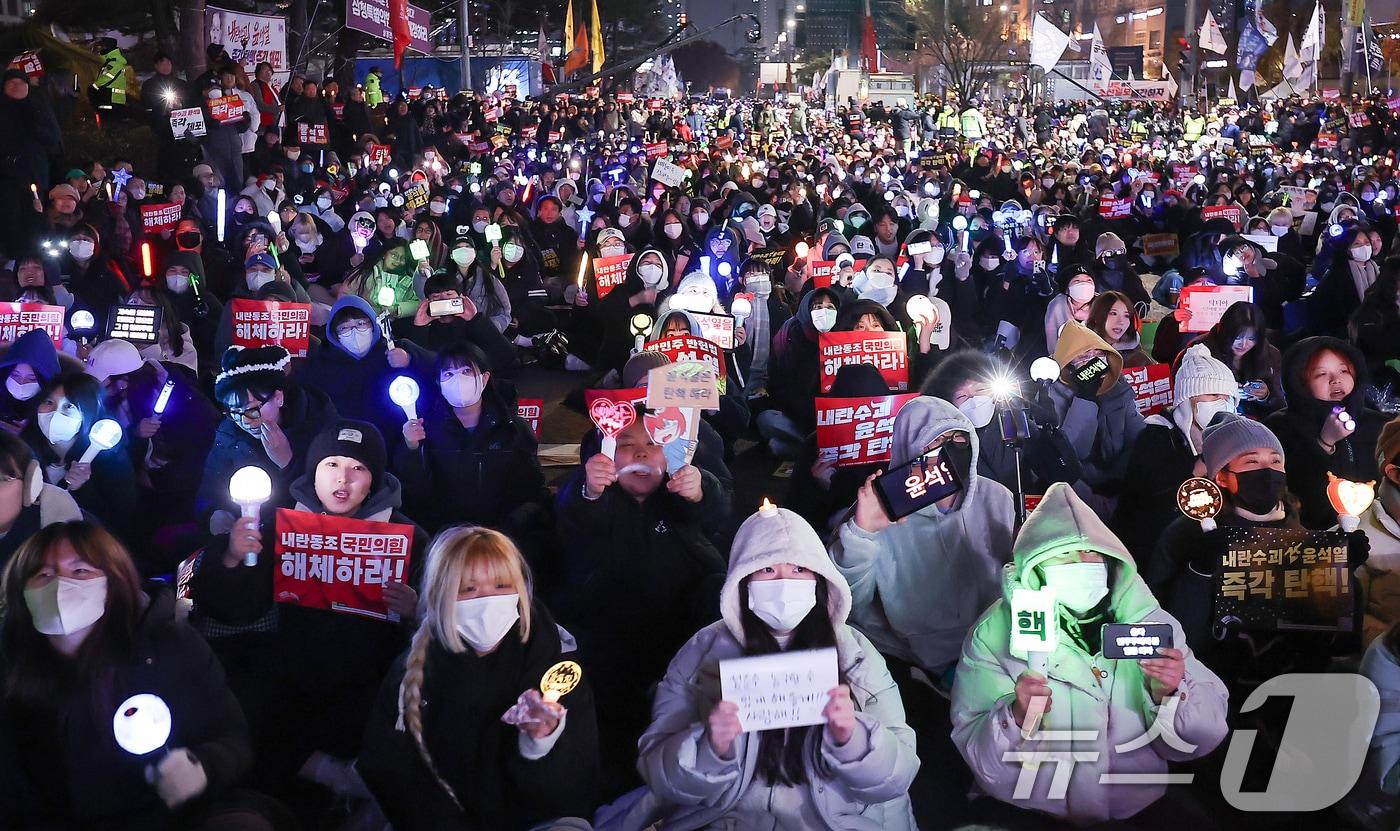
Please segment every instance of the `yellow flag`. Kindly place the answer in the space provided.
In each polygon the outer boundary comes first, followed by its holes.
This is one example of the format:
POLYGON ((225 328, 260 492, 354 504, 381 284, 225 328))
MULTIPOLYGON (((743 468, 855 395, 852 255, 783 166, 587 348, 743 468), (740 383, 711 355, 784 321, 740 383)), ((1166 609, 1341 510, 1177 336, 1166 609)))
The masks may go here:
POLYGON ((597 72, 601 70, 605 61, 601 24, 597 0, 592 0, 592 36, 591 45, 592 71, 597 72))
POLYGON ((572 5, 572 0, 568 1, 566 15, 566 19, 562 41, 565 51, 566 58, 572 50, 571 44, 574 39, 575 30, 574 25, 574 19, 572 5))

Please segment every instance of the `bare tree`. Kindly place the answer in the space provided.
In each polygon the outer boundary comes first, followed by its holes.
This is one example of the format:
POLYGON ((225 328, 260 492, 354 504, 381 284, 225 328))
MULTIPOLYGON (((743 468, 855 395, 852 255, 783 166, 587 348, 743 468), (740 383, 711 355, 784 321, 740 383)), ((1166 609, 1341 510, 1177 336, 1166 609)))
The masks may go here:
POLYGON ((948 85, 963 102, 976 94, 991 77, 993 66, 1006 58, 1010 32, 993 11, 993 7, 956 0, 904 0, 904 13, 913 25, 916 37, 915 51, 928 53, 942 69, 948 85))

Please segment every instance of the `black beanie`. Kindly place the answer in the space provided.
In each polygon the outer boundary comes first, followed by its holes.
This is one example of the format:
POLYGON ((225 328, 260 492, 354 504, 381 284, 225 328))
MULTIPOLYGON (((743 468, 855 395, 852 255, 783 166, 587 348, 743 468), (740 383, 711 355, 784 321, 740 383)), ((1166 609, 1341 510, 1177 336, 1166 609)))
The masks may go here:
POLYGON ((377 489, 385 474, 387 466, 387 453, 384 441, 376 427, 367 422, 349 419, 341 419, 314 437, 308 449, 306 474, 314 481, 316 470, 322 460, 332 456, 341 456, 355 459, 365 465, 372 473, 372 490, 377 489))

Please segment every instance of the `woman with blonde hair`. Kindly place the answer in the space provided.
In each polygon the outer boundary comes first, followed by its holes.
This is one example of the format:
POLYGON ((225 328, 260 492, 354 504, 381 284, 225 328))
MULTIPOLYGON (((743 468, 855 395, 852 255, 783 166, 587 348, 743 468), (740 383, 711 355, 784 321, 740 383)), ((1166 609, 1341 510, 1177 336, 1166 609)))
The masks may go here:
POLYGON ((591 693, 585 681, 556 701, 544 700, 538 688, 551 667, 571 657, 562 654, 560 631, 545 608, 533 599, 530 571, 515 543, 499 531, 464 525, 440 533, 428 552, 419 626, 408 651, 390 672, 368 726, 357 767, 393 826, 400 831, 443 828, 514 829, 562 827, 553 818, 591 814, 598 766, 597 734, 591 693))

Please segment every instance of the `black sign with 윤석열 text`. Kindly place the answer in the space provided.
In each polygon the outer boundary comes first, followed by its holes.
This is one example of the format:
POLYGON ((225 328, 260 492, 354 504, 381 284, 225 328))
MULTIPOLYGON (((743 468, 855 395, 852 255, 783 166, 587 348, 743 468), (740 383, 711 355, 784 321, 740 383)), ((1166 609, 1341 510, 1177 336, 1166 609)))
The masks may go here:
POLYGON ((1347 534, 1339 531, 1312 531, 1286 528, 1228 527, 1225 549, 1217 555, 1214 583, 1214 621, 1232 623, 1247 630, 1282 630, 1355 631, 1356 605, 1350 577, 1347 534))

